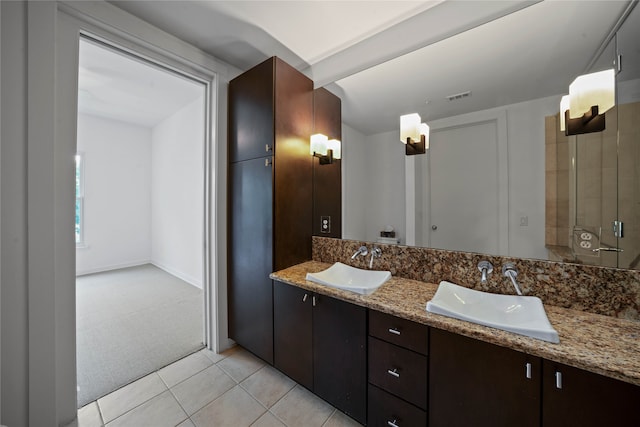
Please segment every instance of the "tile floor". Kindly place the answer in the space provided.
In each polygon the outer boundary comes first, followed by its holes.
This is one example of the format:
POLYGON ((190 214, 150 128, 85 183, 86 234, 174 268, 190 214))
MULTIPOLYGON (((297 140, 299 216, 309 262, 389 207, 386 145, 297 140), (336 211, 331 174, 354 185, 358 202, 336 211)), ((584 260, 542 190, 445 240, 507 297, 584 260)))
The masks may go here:
POLYGON ((221 354, 216 354, 206 349, 199 351, 132 383, 81 408, 78 414, 78 425, 82 427, 105 426, 157 427, 168 426, 191 427, 220 426, 260 426, 351 427, 359 424, 278 371, 240 347, 235 347, 221 354))

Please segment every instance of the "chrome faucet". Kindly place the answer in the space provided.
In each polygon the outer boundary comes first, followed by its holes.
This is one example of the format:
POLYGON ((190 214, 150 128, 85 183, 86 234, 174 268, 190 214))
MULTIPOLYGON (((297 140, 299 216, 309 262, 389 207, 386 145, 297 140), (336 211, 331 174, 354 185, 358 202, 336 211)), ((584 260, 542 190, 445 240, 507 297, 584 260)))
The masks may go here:
POLYGON ((381 257, 382 252, 380 248, 376 246, 375 245, 372 249, 371 253, 371 257, 369 265, 369 268, 372 269, 373 265, 374 258, 378 258, 381 257))
POLYGON ((523 295, 523 294, 516 280, 518 273, 514 264, 512 263, 505 263, 502 267, 502 271, 503 275, 509 278, 514 286, 515 290, 518 295, 523 295))
POLYGON ((368 254, 368 250, 366 246, 363 245, 352 255, 351 259, 355 259, 358 255, 365 256, 368 254))
POLYGON ((482 276, 481 277, 481 281, 482 285, 487 283, 487 278, 488 274, 492 273, 493 269, 493 265, 488 261, 487 260, 479 261, 478 268, 481 272, 482 276))

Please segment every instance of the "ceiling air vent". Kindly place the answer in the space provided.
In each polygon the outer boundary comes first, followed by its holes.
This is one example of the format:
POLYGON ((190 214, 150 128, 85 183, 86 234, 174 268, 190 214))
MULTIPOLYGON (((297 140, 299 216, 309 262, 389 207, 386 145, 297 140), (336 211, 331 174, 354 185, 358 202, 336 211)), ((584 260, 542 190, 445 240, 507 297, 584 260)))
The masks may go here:
POLYGON ((461 93, 447 96, 446 97, 447 100, 452 101, 470 97, 471 95, 471 91, 461 93))

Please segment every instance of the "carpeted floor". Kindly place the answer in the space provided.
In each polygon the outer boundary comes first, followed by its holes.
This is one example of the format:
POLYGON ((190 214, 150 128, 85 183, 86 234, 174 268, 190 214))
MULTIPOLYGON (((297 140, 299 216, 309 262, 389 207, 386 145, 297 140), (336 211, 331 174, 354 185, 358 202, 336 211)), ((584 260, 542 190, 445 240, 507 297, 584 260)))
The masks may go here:
POLYGON ((203 315, 203 291, 150 264, 83 276, 76 279, 78 407, 82 406, 114 390, 175 361, 203 347, 202 341, 203 315))

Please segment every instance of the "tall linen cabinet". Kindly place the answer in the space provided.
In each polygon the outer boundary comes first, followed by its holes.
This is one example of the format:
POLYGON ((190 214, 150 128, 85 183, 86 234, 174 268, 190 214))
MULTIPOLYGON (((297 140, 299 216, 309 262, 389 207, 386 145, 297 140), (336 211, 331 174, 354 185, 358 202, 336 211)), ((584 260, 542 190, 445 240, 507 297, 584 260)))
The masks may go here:
POLYGON ((230 81, 228 103, 229 110, 228 263, 228 304, 229 336, 239 344, 269 363, 273 365, 273 288, 270 273, 311 259, 311 245, 313 202, 313 165, 309 150, 309 138, 313 128, 313 82, 305 76, 278 58, 272 57, 230 81))

